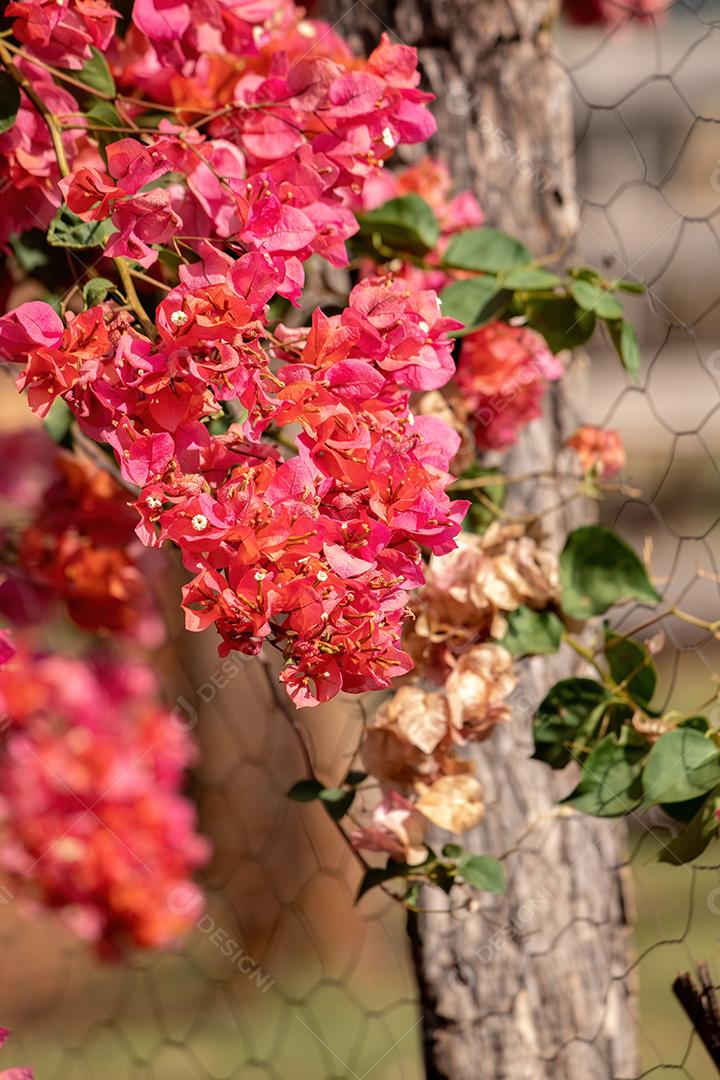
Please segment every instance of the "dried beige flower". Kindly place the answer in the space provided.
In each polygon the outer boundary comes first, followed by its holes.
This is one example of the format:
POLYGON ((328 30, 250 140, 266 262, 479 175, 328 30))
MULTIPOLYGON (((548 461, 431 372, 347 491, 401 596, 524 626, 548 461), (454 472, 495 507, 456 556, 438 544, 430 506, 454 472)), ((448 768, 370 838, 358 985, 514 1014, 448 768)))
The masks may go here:
POLYGON ((361 751, 363 765, 367 772, 383 783, 394 784, 408 788, 420 777, 432 775, 436 770, 435 764, 431 758, 390 728, 374 727, 366 732, 361 751))
POLYGON ((449 713, 447 701, 441 693, 427 693, 418 687, 404 686, 387 702, 379 709, 375 719, 375 727, 389 728, 426 754, 431 755, 448 732, 449 722, 449 713))
POLYGON ((443 776, 430 785, 418 784, 417 787, 420 797, 415 805, 417 810, 425 817, 436 825, 454 833, 460 833, 475 827, 483 820, 485 813, 482 785, 474 778, 469 776, 443 776))
POLYGON ((490 735, 498 723, 507 722, 510 718, 510 709, 504 700, 516 688, 517 682, 511 654, 502 646, 494 644, 483 644, 473 648, 460 657, 445 686, 452 723, 463 738, 473 741, 482 741, 490 735))
POLYGON ((419 670, 440 681, 450 668, 453 655, 461 654, 472 643, 502 637, 506 628, 505 614, 525 605, 542 611, 557 598, 559 585, 558 558, 525 530, 523 524, 505 525, 496 522, 481 536, 462 534, 457 539, 457 548, 449 554, 431 559, 427 574, 427 583, 413 602, 414 622, 407 627, 405 643, 419 670))

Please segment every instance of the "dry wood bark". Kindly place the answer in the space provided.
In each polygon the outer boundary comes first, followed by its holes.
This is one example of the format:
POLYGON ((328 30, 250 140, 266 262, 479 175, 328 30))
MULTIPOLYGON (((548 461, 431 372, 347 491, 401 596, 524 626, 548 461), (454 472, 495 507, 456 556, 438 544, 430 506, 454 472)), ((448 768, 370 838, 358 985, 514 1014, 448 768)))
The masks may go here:
MULTIPOLYGON (((630 940, 623 875, 624 825, 555 813, 556 800, 572 788, 574 776, 553 774, 545 765, 531 760, 531 712, 551 684, 576 670, 568 660, 536 658, 525 664, 521 689, 515 696, 514 721, 472 752, 487 795, 487 821, 469 840, 474 851, 500 854, 514 849, 507 861, 510 893, 503 899, 482 897, 473 913, 447 911, 460 897, 439 898, 436 890, 427 898, 437 912, 422 916, 411 935, 424 1015, 424 1052, 428 1077, 458 1080, 607 1080, 636 1074, 633 998, 626 978, 630 940)), ((552 13, 548 0, 402 0, 398 3, 326 0, 323 14, 365 52, 376 44, 383 28, 395 39, 419 48, 427 86, 437 95, 438 134, 433 148, 448 162, 457 186, 476 190, 490 223, 519 235, 538 256, 568 249, 577 230, 571 108, 567 78, 553 55, 549 29, 552 13)), ((531 426, 507 466, 512 474, 549 468, 578 406, 579 380, 575 376, 549 396, 545 420, 531 426)), ((529 484, 515 492, 515 505, 534 510, 557 500, 558 493, 529 484)), ((573 521, 565 511, 548 522, 557 542, 573 521)))

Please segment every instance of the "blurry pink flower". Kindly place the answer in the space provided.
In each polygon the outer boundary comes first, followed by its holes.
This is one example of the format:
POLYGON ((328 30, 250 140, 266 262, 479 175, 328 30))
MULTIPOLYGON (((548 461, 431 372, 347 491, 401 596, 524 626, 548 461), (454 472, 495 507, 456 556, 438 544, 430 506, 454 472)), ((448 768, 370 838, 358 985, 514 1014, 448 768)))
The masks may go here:
POLYGON ((418 865, 424 861, 427 855, 427 848, 422 844, 427 821, 415 808, 414 804, 395 791, 389 791, 373 812, 371 826, 364 828, 356 828, 351 835, 351 842, 355 848, 388 854, 397 861, 406 862, 411 865, 418 865))
POLYGON ((603 23, 611 27, 631 21, 649 22, 664 15, 671 4, 672 0, 565 0, 564 9, 567 16, 573 22, 580 25, 591 25, 597 23, 603 23))
POLYGON ((561 378, 564 372, 563 364, 551 353, 542 337, 531 329, 498 321, 490 324, 465 337, 462 345, 457 373, 457 384, 463 396, 462 407, 474 432, 479 449, 504 449, 514 444, 521 429, 541 415, 541 404, 548 382, 561 378))
POLYGON ((0 630, 0 666, 1 666, 8 662, 15 654, 16 650, 11 638, 7 631, 4 630, 0 630))
POLYGON ((580 427, 565 443, 566 447, 575 451, 584 472, 588 473, 592 472, 601 477, 613 477, 625 466, 626 458, 621 438, 618 431, 586 425, 580 427))
POLYGON ((111 955, 128 946, 151 948, 169 944, 192 925, 201 910, 201 899, 188 875, 208 858, 207 842, 195 832, 194 808, 181 794, 184 772, 194 757, 194 747, 185 729, 158 702, 154 677, 149 668, 100 659, 95 663, 75 658, 35 655, 22 650, 0 673, 0 702, 10 721, 0 749, 0 782, 2 818, 0 865, 20 898, 31 891, 104 954, 111 955), (168 899, 180 890, 196 899, 179 909, 168 899))

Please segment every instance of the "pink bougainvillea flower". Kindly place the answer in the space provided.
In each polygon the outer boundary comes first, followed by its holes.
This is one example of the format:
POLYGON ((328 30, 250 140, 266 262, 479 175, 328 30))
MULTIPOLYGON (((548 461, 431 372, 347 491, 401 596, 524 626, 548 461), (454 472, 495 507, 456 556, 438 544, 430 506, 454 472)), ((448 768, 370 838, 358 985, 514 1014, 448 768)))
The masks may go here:
POLYGON ((0 667, 8 662, 15 654, 16 650, 11 637, 6 630, 0 630, 0 667))
POLYGON ((135 0, 133 7, 133 20, 135 24, 150 40, 159 41, 171 41, 180 39, 191 24, 191 4, 177 0, 135 0))
POLYGON ((27 359, 30 352, 40 347, 53 347, 60 343, 64 330, 62 321, 55 311, 46 303, 38 301, 31 301, 21 305, 0 319, 0 355, 11 362, 20 362, 27 359))
POLYGON ((109 216, 117 200, 125 195, 123 189, 114 184, 110 177, 94 168, 83 167, 61 180, 59 186, 65 196, 66 202, 70 210, 86 221, 103 220, 109 216))
MULTIPOLYGON (((10 235, 29 229, 46 228, 63 199, 59 188, 60 168, 47 125, 25 94, 21 92, 19 109, 13 125, 0 135, 0 243, 6 243, 10 235)), ((65 89, 57 85, 48 72, 27 60, 20 58, 15 63, 52 113, 57 116, 75 113, 78 107, 75 98, 65 89)), ((87 159, 86 163, 99 166, 101 162, 97 149, 90 141, 85 130, 85 120, 80 121, 62 133, 62 142, 66 157, 72 165, 79 158, 87 159)))
POLYGON ((429 851, 423 842, 427 821, 410 800, 391 789, 373 811, 371 825, 366 828, 357 828, 352 831, 350 839, 354 847, 361 850, 386 853, 396 860, 411 865, 418 865, 425 861, 429 851))
POLYGON ((457 383, 462 395, 462 407, 474 432, 478 447, 482 449, 504 449, 516 442, 519 432, 531 421, 541 415, 541 404, 548 382, 562 378, 564 366, 549 350, 542 336, 523 326, 515 326, 502 322, 494 322, 463 338, 457 374, 457 383))
POLYGON ((172 208, 168 192, 159 189, 135 197, 124 202, 117 207, 112 216, 113 223, 117 228, 106 248, 106 254, 111 257, 126 256, 137 262, 144 268, 148 268, 158 259, 158 252, 149 245, 166 243, 181 227, 182 221, 172 208))
POLYGON ((119 16, 106 0, 11 0, 4 13, 10 18, 14 18, 13 33, 38 58, 59 67, 78 69, 91 57, 91 46, 103 52, 108 46, 115 30, 115 23, 119 16))

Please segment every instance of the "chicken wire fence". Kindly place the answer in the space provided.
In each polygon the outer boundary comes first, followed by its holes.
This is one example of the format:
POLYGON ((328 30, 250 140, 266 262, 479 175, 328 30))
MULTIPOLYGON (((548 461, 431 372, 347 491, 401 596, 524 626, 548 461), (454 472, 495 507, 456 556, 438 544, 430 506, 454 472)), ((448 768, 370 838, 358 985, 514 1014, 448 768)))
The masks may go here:
MULTIPOLYGON (((401 912, 388 898, 370 895, 353 907, 359 870, 321 807, 290 804, 285 791, 304 773, 302 757, 270 672, 257 661, 218 660, 209 634, 190 641, 178 630, 158 660, 179 723, 193 729, 202 753, 193 783, 204 830, 214 843, 214 860, 204 876, 208 910, 178 950, 103 965, 47 915, 29 917, 7 898, 0 911, 4 964, 2 1022, 15 1029, 12 1059, 32 1064, 39 1080, 203 1080, 271 1077, 283 1080, 417 1080, 422 1074, 417 996, 401 912)), ((720 472, 714 451, 720 446, 720 169, 719 4, 681 2, 652 27, 603 33, 562 28, 557 39, 558 59, 573 91, 581 214, 576 259, 648 284, 647 295, 627 302, 642 344, 643 368, 639 386, 628 385, 607 343, 591 347, 591 393, 584 421, 617 428, 625 440, 629 462, 622 480, 634 492, 607 497, 601 511, 604 520, 651 554, 653 571, 670 600, 703 619, 715 619, 720 591, 720 472)), ((650 865, 656 842, 652 825, 632 821, 627 866, 634 879, 635 950, 629 968, 613 975, 640 986, 638 1075, 710 1077, 715 1070, 670 991, 675 973, 715 957, 720 921, 720 856, 714 846, 692 867, 650 865)), ((658 658, 663 700, 684 711, 710 696, 713 673, 719 671, 718 644, 705 630, 674 621, 666 624, 667 645, 658 658)), ((323 707, 301 717, 320 776, 337 777, 354 755, 361 704, 323 707)), ((591 1026, 577 1038, 592 1041, 591 1026)), ((168 898, 182 909, 183 895, 168 898)), ((631 611, 619 625, 632 626, 631 611)))

